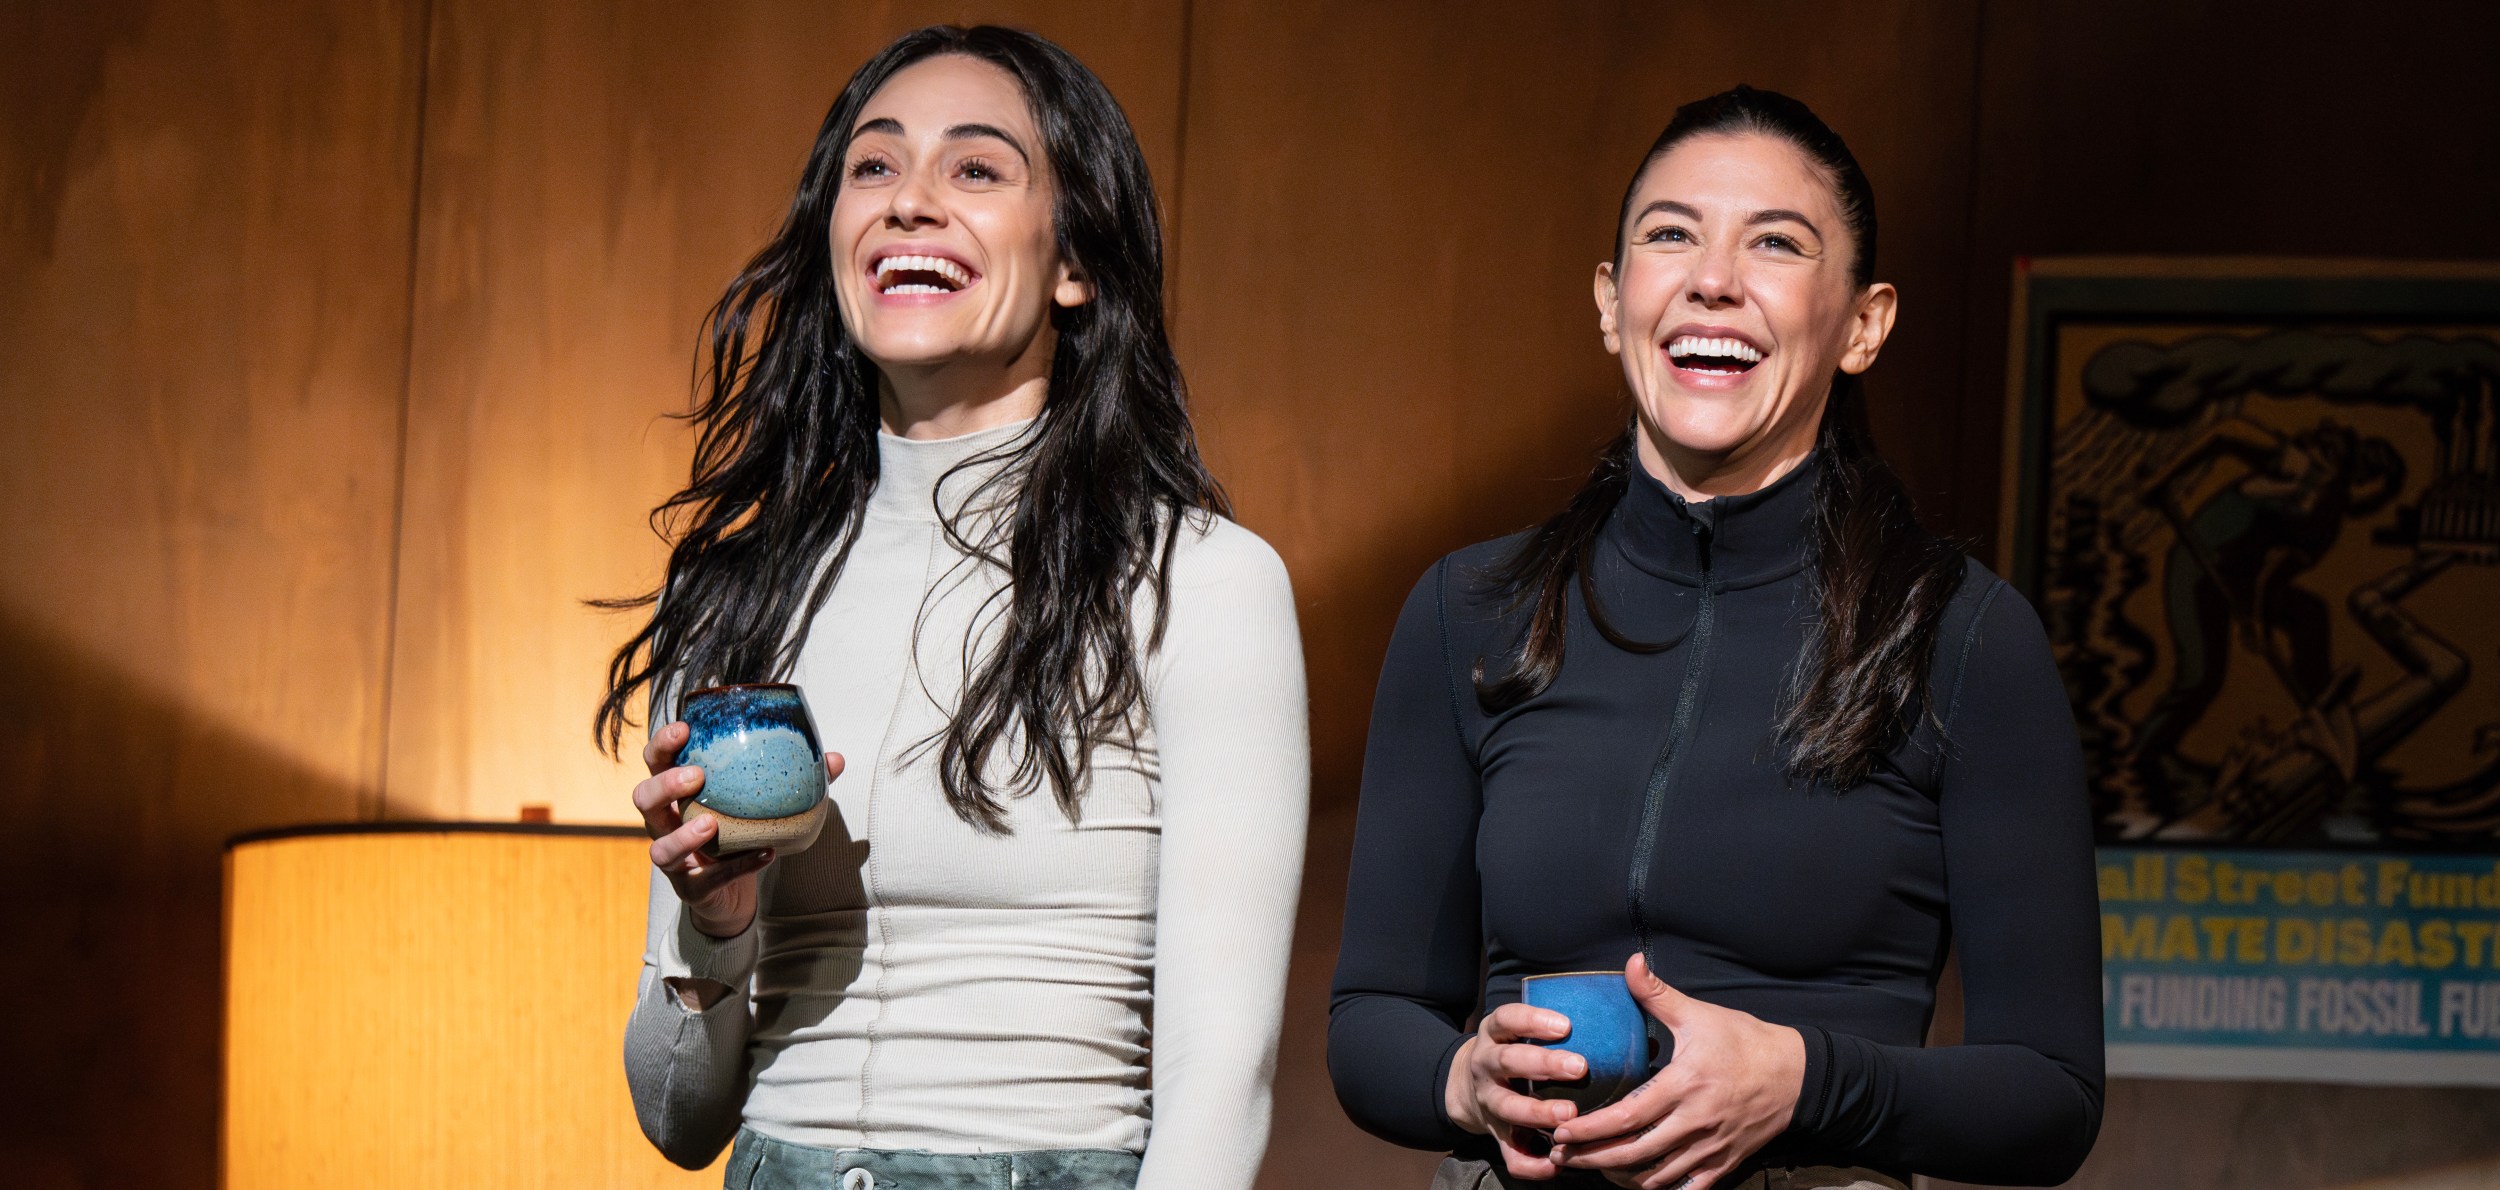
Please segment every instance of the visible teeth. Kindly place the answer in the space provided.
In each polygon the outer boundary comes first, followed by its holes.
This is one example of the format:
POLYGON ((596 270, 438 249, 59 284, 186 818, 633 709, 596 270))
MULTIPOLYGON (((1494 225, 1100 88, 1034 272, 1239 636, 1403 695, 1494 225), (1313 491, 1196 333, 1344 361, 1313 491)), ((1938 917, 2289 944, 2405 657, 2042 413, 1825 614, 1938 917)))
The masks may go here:
POLYGON ((1733 359, 1748 363, 1758 363, 1763 357, 1762 352, 1741 340, 1727 337, 1707 337, 1687 335, 1672 341, 1667 348, 1671 357, 1680 358, 1700 356, 1733 359))
MULTIPOLYGON (((967 270, 955 262, 943 257, 927 255, 895 255, 882 258, 875 263, 875 274, 880 283, 895 272, 929 272, 942 276, 959 288, 970 284, 971 278, 967 270)), ((943 288, 925 285, 910 285, 886 289, 888 293, 950 292, 943 288)))

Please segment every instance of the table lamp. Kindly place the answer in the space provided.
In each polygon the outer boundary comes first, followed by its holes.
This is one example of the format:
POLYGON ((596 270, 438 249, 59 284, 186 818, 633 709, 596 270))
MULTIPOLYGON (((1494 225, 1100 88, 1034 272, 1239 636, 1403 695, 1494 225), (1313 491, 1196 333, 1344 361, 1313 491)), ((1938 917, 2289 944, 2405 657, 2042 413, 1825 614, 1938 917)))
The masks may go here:
POLYGON ((719 1186, 720 1169, 693 1173, 672 1166, 641 1137, 625 1085, 621 1049, 644 937, 649 841, 634 828, 532 824, 399 823, 290 829, 238 837, 226 849, 224 1081, 221 1184, 229 1190, 420 1187, 616 1190, 719 1186))

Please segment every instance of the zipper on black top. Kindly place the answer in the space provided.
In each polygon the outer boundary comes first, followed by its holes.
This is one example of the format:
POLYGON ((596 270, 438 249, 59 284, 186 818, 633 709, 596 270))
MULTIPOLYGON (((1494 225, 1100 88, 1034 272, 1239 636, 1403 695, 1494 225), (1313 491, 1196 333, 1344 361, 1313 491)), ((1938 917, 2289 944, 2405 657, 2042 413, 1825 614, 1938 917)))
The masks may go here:
POLYGON ((1693 504, 1680 502, 1691 521, 1699 563, 1699 596, 1684 671, 1669 728, 1646 780, 1642 815, 1628 878, 1628 903, 1639 949, 1654 974, 1657 970, 1646 912, 1647 886, 1668 793, 1687 738, 1691 733, 1714 636, 1715 584, 1712 567, 1712 541, 1715 530, 1715 501, 1693 504))

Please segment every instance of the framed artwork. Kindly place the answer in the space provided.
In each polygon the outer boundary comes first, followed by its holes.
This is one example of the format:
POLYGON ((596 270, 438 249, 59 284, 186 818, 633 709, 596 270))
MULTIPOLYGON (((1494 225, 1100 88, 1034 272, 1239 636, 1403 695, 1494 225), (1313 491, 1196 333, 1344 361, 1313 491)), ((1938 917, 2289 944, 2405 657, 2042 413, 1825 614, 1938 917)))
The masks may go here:
POLYGON ((2301 261, 2076 259, 2026 261, 2017 267, 2002 568, 2040 610, 2073 702, 2088 760, 2100 855, 2106 1022, 2113 1075, 2500 1085, 2500 267, 2301 261))

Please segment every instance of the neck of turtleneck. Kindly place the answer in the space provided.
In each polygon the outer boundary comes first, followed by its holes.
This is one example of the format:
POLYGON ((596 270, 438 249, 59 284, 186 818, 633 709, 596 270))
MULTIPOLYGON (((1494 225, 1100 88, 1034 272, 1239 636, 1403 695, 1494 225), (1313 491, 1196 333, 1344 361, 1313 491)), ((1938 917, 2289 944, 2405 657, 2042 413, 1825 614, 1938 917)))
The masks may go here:
POLYGON ((878 430, 879 476, 869 501, 868 512, 877 517, 934 522, 939 519, 939 485, 945 486, 943 507, 950 516, 960 513, 964 504, 992 477, 1015 461, 1007 450, 1036 426, 1036 419, 1026 419, 954 437, 933 440, 909 439, 878 430))
POLYGON ((1696 584, 1706 572, 1715 583, 1738 584, 1780 577, 1803 566, 1810 552, 1818 458, 1811 454, 1784 476, 1757 491, 1689 502, 1637 465, 1627 491, 1609 521, 1605 533, 1633 564, 1662 577, 1696 584))

